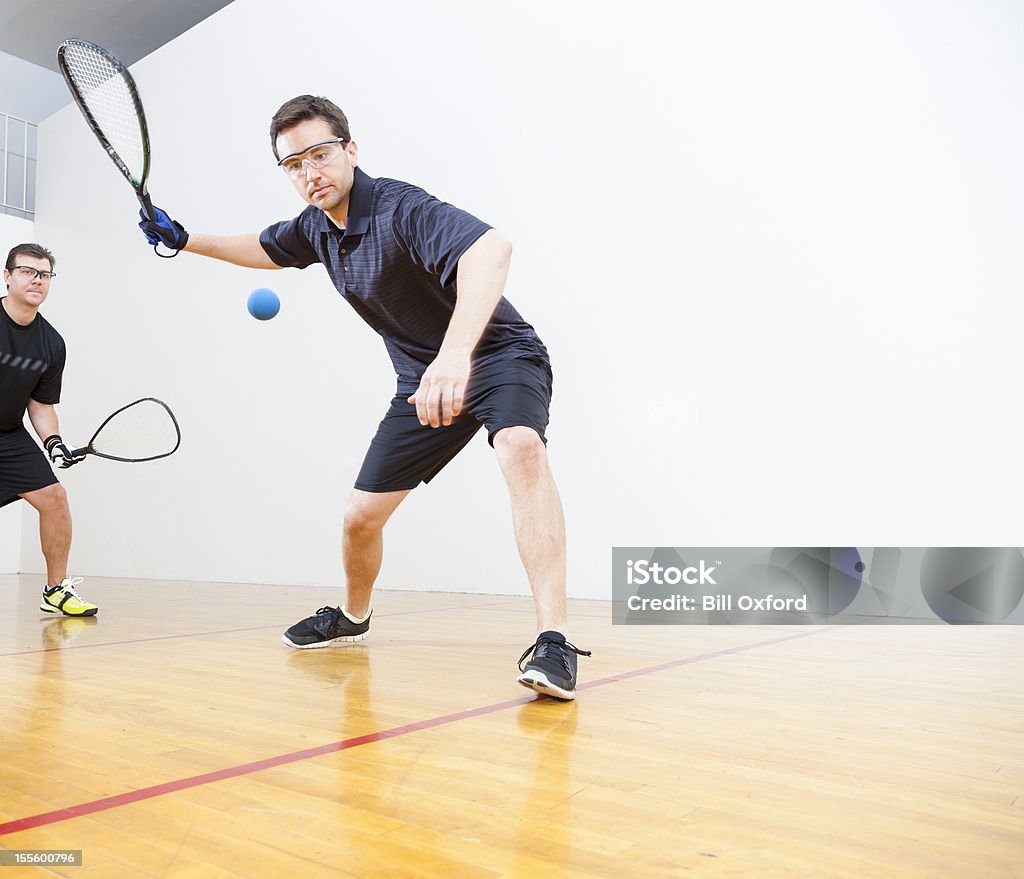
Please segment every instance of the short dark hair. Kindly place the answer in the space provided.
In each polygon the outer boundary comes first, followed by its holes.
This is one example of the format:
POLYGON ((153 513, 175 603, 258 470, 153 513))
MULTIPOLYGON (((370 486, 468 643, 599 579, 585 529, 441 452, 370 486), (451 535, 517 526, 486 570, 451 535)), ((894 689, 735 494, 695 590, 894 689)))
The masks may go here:
POLYGON ((275 141, 282 132, 310 119, 321 118, 329 124, 334 135, 348 143, 350 139, 349 123, 343 111, 325 96, 300 95, 284 103, 273 116, 270 129, 270 136, 272 148, 275 158, 280 159, 275 141))
POLYGON ((55 259, 52 253, 48 249, 41 245, 36 243, 24 243, 17 245, 11 249, 8 255, 5 267, 7 271, 11 271, 17 263, 17 256, 22 255, 49 260, 51 272, 55 265, 55 259))

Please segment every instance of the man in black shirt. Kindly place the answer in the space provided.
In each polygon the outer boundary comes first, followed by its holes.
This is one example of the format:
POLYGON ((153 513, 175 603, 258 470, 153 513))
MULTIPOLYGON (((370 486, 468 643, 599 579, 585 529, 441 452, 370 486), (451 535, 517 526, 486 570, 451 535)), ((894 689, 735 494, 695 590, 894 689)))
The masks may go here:
POLYGON ((56 479, 50 464, 66 469, 82 459, 74 457, 61 438, 54 404, 59 402, 66 350, 64 340, 37 310, 47 297, 53 277, 54 257, 45 247, 27 242, 10 249, 3 274, 8 294, 0 302, 0 507, 24 497, 39 513, 41 546, 47 566, 47 581, 39 607, 43 612, 71 616, 93 616, 98 609, 75 590, 82 578, 67 578, 67 565, 73 529, 66 492, 56 479), (25 413, 49 454, 49 463, 22 423, 25 413))
POLYGON ((295 219, 274 224, 258 235, 222 236, 191 234, 157 208, 157 220, 140 222, 148 241, 253 268, 275 269, 323 264, 340 294, 383 339, 398 375, 396 392, 367 453, 344 514, 343 548, 347 595, 344 607, 325 607, 288 629, 282 640, 299 649, 348 645, 365 639, 369 630, 371 590, 382 563, 382 527, 411 489, 432 479, 484 425, 510 490, 517 543, 535 598, 539 635, 520 659, 520 684, 564 700, 575 698, 577 655, 587 655, 566 640, 565 533, 561 502, 547 463, 545 430, 553 380, 547 351, 534 330, 502 295, 512 247, 489 225, 405 182, 367 176, 358 166, 358 150, 343 112, 326 98, 303 95, 284 104, 271 120, 271 146, 279 165, 309 206, 295 219))

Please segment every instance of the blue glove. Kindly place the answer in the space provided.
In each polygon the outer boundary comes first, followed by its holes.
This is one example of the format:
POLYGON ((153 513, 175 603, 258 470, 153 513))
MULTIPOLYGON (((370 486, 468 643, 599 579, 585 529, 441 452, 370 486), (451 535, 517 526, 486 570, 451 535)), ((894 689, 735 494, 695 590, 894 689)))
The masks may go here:
POLYGON ((181 224, 171 219, 163 210, 154 206, 153 213, 156 219, 151 221, 144 210, 140 210, 141 221, 139 225, 149 244, 154 245, 161 243, 172 250, 179 251, 186 246, 188 239, 188 233, 181 224))

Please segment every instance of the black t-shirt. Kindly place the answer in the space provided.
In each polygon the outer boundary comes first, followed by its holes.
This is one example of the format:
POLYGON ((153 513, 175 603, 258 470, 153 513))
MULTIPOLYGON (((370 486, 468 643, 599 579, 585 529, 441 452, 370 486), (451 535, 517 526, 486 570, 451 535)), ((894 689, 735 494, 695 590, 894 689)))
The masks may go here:
POLYGON ((22 425, 29 397, 43 404, 55 404, 59 402, 66 351, 64 340, 42 315, 37 313, 31 324, 23 326, 14 321, 7 313, 0 298, 0 430, 13 430, 22 425))

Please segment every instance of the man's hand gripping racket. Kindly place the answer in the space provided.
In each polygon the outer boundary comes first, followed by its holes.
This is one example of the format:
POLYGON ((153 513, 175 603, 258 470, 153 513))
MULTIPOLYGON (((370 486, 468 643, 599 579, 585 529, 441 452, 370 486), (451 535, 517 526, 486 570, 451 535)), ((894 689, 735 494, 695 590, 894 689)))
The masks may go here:
POLYGON ((84 453, 77 454, 69 449, 59 434, 54 434, 44 439, 44 446, 49 456, 52 465, 62 469, 67 469, 85 459, 84 453))
POLYGON ((141 229, 158 256, 171 258, 187 245, 188 231, 151 203, 147 189, 150 161, 150 143, 145 115, 135 82, 124 64, 105 48, 84 40, 70 39, 63 42, 58 49, 58 63, 69 90, 91 129, 110 158, 135 191, 140 205, 141 229), (161 253, 158 247, 161 243, 174 252, 167 254, 161 253))

